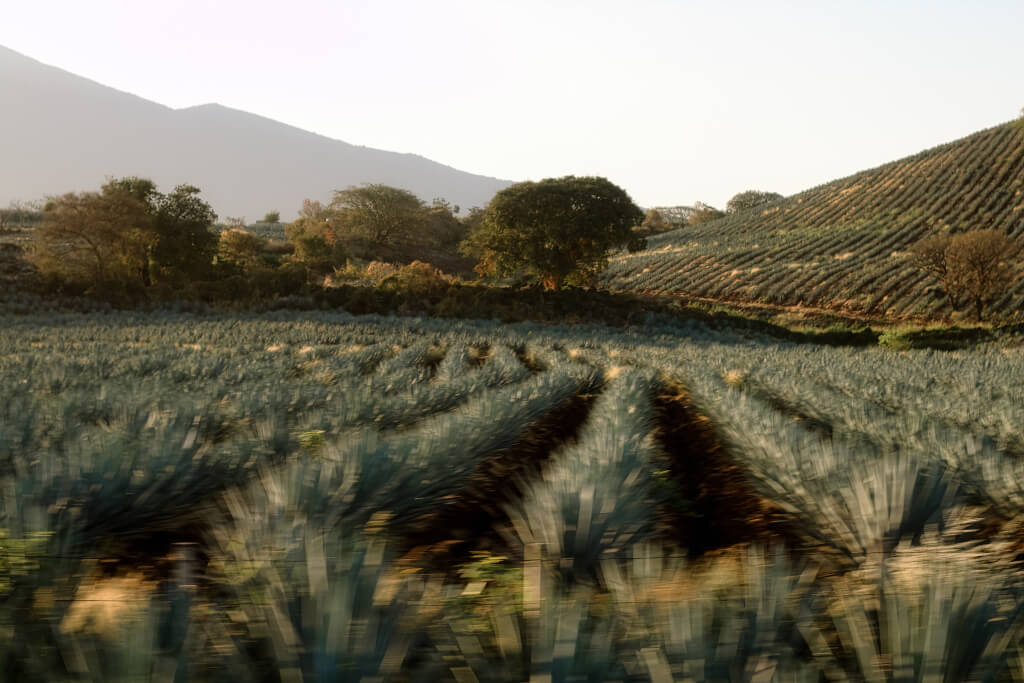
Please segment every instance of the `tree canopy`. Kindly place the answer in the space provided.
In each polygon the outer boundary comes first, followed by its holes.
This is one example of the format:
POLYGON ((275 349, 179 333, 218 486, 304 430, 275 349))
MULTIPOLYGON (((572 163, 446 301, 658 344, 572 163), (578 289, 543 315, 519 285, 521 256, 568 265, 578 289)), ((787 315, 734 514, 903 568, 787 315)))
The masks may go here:
POLYGON ((198 277, 207 272, 218 247, 218 235, 211 229, 217 218, 211 206, 199 196, 200 188, 185 184, 176 186, 169 194, 156 193, 150 207, 155 219, 156 239, 152 254, 154 263, 165 277, 176 276, 198 277))
POLYGON ((293 261, 304 265, 318 275, 326 274, 334 268, 346 264, 347 253, 340 238, 337 221, 332 221, 333 213, 318 201, 306 199, 303 203, 299 218, 285 227, 285 236, 294 246, 293 261))
POLYGON ((633 229, 645 216, 624 190, 604 178, 567 176, 513 185, 497 193, 485 211, 479 225, 474 228, 462 246, 463 253, 478 259, 477 272, 502 276, 525 272, 550 289, 557 289, 566 284, 584 284, 603 269, 612 250, 626 244, 633 250, 642 248, 644 242, 633 237, 633 229))
POLYGON ((748 190, 735 195, 726 203, 726 213, 734 213, 763 205, 782 198, 783 196, 779 193, 754 190, 748 190))
POLYGON ((411 192, 398 188, 380 184, 367 184, 335 192, 329 207, 332 222, 342 237, 361 239, 381 244, 395 244, 410 236, 415 236, 422 228, 427 216, 423 202, 411 192))
POLYGON ((257 235, 242 229, 231 228, 221 232, 219 237, 218 252, 218 262, 230 264, 243 272, 252 271, 265 265, 264 255, 267 247, 267 240, 257 235))

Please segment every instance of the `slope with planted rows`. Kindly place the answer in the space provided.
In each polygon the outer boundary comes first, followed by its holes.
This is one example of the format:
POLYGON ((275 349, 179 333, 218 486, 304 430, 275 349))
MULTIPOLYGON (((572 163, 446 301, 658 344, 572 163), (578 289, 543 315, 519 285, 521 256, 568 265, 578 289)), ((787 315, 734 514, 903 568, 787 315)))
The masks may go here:
MULTIPOLYGON (((909 245, 936 232, 994 229, 1024 241, 1024 124, 1014 122, 979 132, 968 137, 768 204, 701 225, 684 228, 652 238, 646 251, 616 256, 604 276, 605 285, 619 289, 679 294, 728 301, 811 306, 893 316, 941 316, 950 312, 934 279, 915 270, 905 258, 909 245)), ((1024 279, 1019 279, 992 309, 1005 314, 1024 307, 1024 279)))

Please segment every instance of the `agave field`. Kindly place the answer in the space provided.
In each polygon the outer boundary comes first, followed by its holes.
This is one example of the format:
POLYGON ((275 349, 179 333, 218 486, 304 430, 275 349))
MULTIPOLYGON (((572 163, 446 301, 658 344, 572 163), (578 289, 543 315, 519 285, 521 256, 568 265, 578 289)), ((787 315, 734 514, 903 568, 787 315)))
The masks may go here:
POLYGON ((1024 681, 1024 603, 1019 568, 1024 542, 1024 349, 1019 339, 955 353, 819 347, 688 325, 611 328, 361 317, 329 312, 280 312, 257 315, 110 314, 7 317, 0 335, 0 674, 5 680, 462 681, 1024 681))
MULTIPOLYGON (((909 245, 936 232, 995 229, 1024 242, 1024 127, 1015 123, 999 126, 895 162, 842 179, 758 208, 732 214, 723 219, 651 237, 646 251, 614 257, 603 278, 606 285, 618 289, 680 294, 728 301, 811 306, 878 315, 939 317, 951 313, 933 278, 914 269, 904 258, 909 245)), ((993 310, 1007 316, 1024 309, 1024 277, 993 304, 993 310)))

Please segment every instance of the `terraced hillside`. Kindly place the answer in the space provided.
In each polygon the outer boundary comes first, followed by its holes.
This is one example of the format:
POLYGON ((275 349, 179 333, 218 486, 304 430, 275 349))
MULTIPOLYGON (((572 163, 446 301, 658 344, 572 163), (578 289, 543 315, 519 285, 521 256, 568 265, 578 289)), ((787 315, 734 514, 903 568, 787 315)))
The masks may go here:
POLYGON ((1024 676, 1024 601, 1019 563, 1024 542, 1024 349, 1017 343, 950 354, 796 346, 691 326, 615 332, 603 327, 553 327, 363 318, 321 312, 212 317, 164 314, 9 318, 0 339, 0 679, 24 681, 135 680, 285 681, 760 680, 1019 680, 1024 676))
MULTIPOLYGON (((932 279, 914 270, 903 257, 908 245, 935 232, 993 228, 1024 242, 1024 126, 1016 122, 985 130, 958 141, 788 197, 761 208, 738 213, 710 223, 681 229, 651 238, 647 251, 614 257, 603 281, 611 288, 681 294, 727 301, 811 306, 890 316, 945 316, 951 312, 932 279)), ((1024 309, 1024 279, 1020 279, 992 309, 1005 314, 1024 309)))

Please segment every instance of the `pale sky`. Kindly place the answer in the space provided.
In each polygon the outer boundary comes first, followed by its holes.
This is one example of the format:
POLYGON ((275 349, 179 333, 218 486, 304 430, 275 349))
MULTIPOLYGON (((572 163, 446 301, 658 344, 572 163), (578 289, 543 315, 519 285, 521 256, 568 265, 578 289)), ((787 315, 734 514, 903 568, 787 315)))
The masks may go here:
POLYGON ((602 175, 625 188, 640 205, 690 204, 699 200, 722 207, 731 195, 750 188, 791 194, 1017 117, 1024 106, 1024 0, 735 2, 522 0, 295 0, 270 2, 223 0, 0 0, 0 44, 52 65, 175 108, 217 102, 355 144, 421 155, 466 171, 518 181, 565 175, 602 175))

